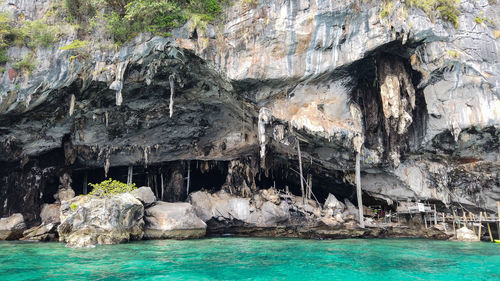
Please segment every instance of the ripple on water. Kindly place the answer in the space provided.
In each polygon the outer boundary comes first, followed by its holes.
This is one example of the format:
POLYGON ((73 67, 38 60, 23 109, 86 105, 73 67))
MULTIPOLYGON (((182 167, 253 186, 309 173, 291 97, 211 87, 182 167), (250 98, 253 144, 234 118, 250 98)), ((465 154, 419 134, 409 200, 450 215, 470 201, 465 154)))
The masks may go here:
POLYGON ((179 241, 171 240, 144 241, 126 244, 107 246, 101 246, 91 249, 73 249, 64 247, 62 243, 42 243, 0 242, 0 280, 216 280, 393 280, 500 280, 500 245, 485 243, 461 243, 455 242, 409 239, 372 239, 368 240, 356 239, 320 241, 315 240, 243 238, 214 238, 208 239, 179 241))

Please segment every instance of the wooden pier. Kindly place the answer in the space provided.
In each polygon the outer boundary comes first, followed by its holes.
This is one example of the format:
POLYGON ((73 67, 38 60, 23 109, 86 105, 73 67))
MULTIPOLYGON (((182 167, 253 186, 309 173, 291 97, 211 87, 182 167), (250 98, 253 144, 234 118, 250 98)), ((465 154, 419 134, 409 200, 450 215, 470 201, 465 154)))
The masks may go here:
POLYGON ((471 228, 475 235, 477 235, 480 241, 482 232, 483 224, 486 228, 491 242, 495 240, 492 234, 491 228, 492 230, 491 224, 496 225, 499 236, 498 239, 500 239, 500 202, 497 202, 497 215, 489 214, 485 211, 481 211, 477 214, 473 214, 473 213, 463 209, 461 213, 455 213, 454 209, 452 213, 438 212, 435 205, 420 203, 413 203, 409 202, 398 207, 397 212, 391 216, 396 216, 397 221, 399 222, 399 215, 410 215, 419 214, 423 215, 424 224, 426 228, 440 224, 445 227, 449 224, 452 224, 455 237, 456 237, 456 230, 464 226, 471 228))

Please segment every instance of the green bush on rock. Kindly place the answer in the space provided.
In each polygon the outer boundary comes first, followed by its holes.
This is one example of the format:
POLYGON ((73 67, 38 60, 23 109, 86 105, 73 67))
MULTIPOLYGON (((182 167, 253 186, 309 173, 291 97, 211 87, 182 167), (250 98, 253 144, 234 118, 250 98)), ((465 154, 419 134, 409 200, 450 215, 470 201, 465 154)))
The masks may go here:
POLYGON ((102 183, 95 184, 89 183, 89 186, 93 187, 93 190, 88 194, 93 196, 102 197, 109 197, 123 193, 129 192, 137 189, 135 182, 130 185, 121 182, 110 178, 110 179, 100 182, 102 183))
POLYGON ((458 17, 461 13, 459 9, 460 0, 408 0, 406 3, 407 6, 414 7, 418 8, 422 10, 433 20, 435 19, 435 14, 436 10, 439 14, 439 17, 450 22, 457 28, 459 23, 458 21, 458 17))

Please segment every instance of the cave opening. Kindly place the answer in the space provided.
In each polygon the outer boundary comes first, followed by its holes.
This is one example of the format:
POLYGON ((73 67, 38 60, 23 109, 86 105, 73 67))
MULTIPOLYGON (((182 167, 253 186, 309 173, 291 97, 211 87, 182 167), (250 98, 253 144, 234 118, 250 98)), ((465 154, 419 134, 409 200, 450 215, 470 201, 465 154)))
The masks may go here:
POLYGON ((201 190, 206 190, 211 192, 215 192, 221 190, 221 188, 225 183, 227 178, 228 168, 229 161, 189 161, 191 170, 190 175, 190 193, 201 190))
MULTIPOLYGON (((226 181, 228 166, 228 161, 202 161, 194 160, 192 161, 171 161, 148 166, 138 165, 133 166, 132 182, 138 187, 149 186, 155 195, 160 200, 169 202, 180 201, 185 201, 187 198, 187 187, 188 169, 189 173, 190 184, 189 193, 201 190, 206 190, 213 192, 219 191, 226 181)), ((127 182, 129 167, 127 166, 110 167, 106 178, 104 168, 85 168, 73 170, 72 181, 72 187, 77 195, 84 194, 92 191, 92 187, 87 185, 90 183, 99 183, 109 178, 126 183, 127 182)))

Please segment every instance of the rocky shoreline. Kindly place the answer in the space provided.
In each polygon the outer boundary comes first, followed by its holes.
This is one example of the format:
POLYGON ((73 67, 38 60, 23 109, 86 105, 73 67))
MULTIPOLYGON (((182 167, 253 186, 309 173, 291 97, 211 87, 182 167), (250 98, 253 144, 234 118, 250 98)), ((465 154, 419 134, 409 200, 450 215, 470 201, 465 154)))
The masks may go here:
POLYGON ((44 206, 41 216, 43 221, 40 225, 27 229, 22 214, 16 214, 0 220, 0 240, 47 241, 60 241, 71 247, 92 247, 98 244, 114 244, 137 240, 162 239, 193 239, 218 236, 273 237, 315 239, 380 238, 419 238, 448 240, 452 236, 439 228, 410 227, 393 223, 382 224, 366 218, 367 228, 360 228, 356 216, 357 210, 347 199, 344 204, 330 194, 323 206, 312 200, 304 200, 304 204, 301 197, 281 194, 272 188, 262 190, 248 198, 233 195, 223 190, 213 193, 198 191, 190 194, 187 202, 170 203, 157 201, 150 187, 142 187, 131 192, 103 198, 90 195, 67 198, 59 203, 44 206))

